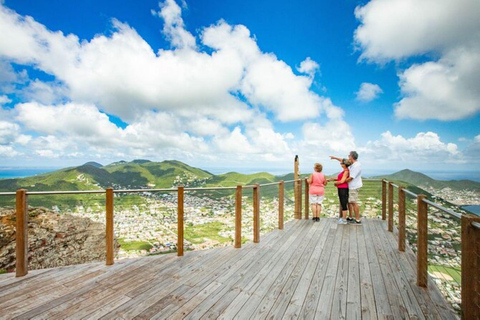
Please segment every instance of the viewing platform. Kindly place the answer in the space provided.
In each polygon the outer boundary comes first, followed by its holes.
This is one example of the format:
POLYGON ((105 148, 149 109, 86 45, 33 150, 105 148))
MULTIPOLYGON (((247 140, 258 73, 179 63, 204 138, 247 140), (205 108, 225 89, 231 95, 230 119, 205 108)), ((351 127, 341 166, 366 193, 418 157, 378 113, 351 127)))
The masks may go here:
POLYGON ((307 220, 296 220, 286 223, 283 230, 276 230, 262 237, 260 243, 246 243, 242 248, 226 247, 201 251, 187 252, 182 258, 172 254, 120 260, 109 266, 102 262, 51 269, 34 270, 22 277, 6 274, 0 275, 0 319, 39 319, 98 319, 262 319, 266 318, 307 319, 451 319, 458 318, 430 278, 426 288, 417 285, 416 257, 408 247, 405 252, 399 251, 396 234, 387 231, 387 220, 365 218, 362 225, 337 225, 337 219, 323 218, 318 222, 307 220))

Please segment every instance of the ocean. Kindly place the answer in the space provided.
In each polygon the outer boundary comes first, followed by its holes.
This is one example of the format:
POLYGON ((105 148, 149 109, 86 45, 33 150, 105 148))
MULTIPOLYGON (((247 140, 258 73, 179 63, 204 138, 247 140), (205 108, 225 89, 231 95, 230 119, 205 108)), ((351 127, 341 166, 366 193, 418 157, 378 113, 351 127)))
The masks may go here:
POLYGON ((60 168, 45 167, 37 168, 27 167, 29 168, 15 167, 0 167, 0 179, 19 178, 27 177, 49 172, 54 171, 60 169, 60 168))
POLYGON ((469 211, 475 214, 480 216, 480 205, 468 205, 466 206, 462 206, 461 208, 469 211))

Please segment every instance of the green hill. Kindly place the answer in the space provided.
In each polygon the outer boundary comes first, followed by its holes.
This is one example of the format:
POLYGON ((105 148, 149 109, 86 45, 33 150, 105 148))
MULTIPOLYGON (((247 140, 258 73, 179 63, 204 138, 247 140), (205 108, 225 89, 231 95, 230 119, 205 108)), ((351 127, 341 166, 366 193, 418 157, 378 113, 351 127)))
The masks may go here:
POLYGON ((432 187, 436 189, 450 188, 454 190, 466 190, 464 189, 476 190, 480 189, 480 183, 474 181, 468 180, 449 180, 451 181, 436 180, 424 174, 406 169, 400 171, 393 174, 373 177, 376 179, 385 179, 389 180, 402 181, 410 184, 415 186, 426 187, 432 187))

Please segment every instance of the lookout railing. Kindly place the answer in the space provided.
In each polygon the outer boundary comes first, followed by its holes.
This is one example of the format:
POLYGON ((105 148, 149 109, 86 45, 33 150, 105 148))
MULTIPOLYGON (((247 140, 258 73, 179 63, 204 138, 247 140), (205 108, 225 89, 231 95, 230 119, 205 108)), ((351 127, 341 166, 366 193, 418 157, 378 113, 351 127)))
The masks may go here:
MULTIPOLYGON (((429 208, 436 211, 436 215, 442 214, 455 222, 459 230, 459 243, 457 249, 449 252, 454 254, 453 261, 459 266, 446 266, 451 269, 442 269, 438 273, 438 265, 433 268, 431 263, 430 272, 440 289, 461 314, 463 319, 473 319, 480 318, 480 251, 480 217, 468 214, 461 214, 429 200, 422 194, 416 194, 397 184, 384 180, 369 180, 374 183, 381 183, 381 218, 387 221, 387 231, 398 233, 398 250, 403 252, 410 248, 416 252, 417 286, 428 288, 429 260, 436 257, 429 252, 429 248, 442 246, 442 243, 432 243, 434 237, 428 222, 435 221, 436 217, 429 217, 429 208), (455 295, 461 291, 461 299, 455 295), (451 270, 456 270, 457 274, 452 274, 451 270), (393 228, 397 220, 397 228, 393 228), (406 246, 409 240, 410 247, 406 246), (448 274, 448 280, 444 274, 448 274)), ((32 196, 49 195, 105 194, 106 230, 106 265, 114 264, 114 194, 154 192, 177 193, 177 256, 184 256, 184 205, 185 193, 197 191, 222 191, 229 190, 235 192, 235 227, 234 248, 242 248, 242 199, 244 190, 252 190, 253 228, 253 243, 260 243, 260 209, 261 189, 268 186, 278 186, 278 229, 284 229, 285 184, 293 184, 294 194, 294 219, 309 219, 308 179, 298 177, 297 167, 295 180, 230 187, 182 187, 159 189, 125 189, 115 190, 109 187, 105 190, 69 191, 28 191, 22 188, 16 192, 1 192, 0 196, 16 196, 16 277, 26 276, 28 269, 28 240, 27 233, 28 211, 28 198, 32 196)), ((445 240, 452 240, 449 235, 445 240)))

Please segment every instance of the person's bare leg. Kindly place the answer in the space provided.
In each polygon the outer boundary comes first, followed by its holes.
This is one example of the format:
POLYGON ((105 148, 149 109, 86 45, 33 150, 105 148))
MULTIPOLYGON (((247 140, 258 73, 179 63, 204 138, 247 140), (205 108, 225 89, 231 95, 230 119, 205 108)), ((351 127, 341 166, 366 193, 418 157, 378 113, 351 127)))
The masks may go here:
POLYGON ((358 203, 353 203, 353 208, 355 213, 355 217, 358 222, 360 219, 359 207, 358 203))
POLYGON ((322 205, 320 204, 318 204, 317 218, 319 218, 322 210, 322 205))
POLYGON ((316 217, 316 206, 317 205, 313 204, 311 205, 311 209, 313 217, 316 217))
POLYGON ((348 203, 348 207, 349 217, 351 218, 353 217, 354 207, 354 203, 348 203))
POLYGON ((345 221, 347 217, 348 210, 341 211, 342 213, 342 217, 345 221))

